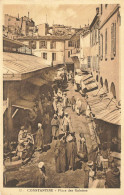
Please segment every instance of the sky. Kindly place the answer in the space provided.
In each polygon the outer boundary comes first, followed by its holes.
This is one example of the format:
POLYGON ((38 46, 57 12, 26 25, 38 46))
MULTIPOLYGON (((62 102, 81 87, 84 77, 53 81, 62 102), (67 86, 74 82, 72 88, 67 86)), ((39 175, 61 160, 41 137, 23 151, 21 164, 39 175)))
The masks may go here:
POLYGON ((62 24, 74 27, 82 27, 89 22, 89 24, 91 23, 96 13, 96 7, 98 7, 97 3, 92 5, 88 4, 49 4, 51 3, 44 5, 38 4, 13 4, 7 5, 7 4, 3 6, 3 14, 8 14, 17 17, 19 12, 19 17, 26 16, 28 16, 28 11, 30 15, 30 16, 34 21, 36 25, 41 24, 46 22, 46 20, 49 25, 56 24, 62 24))

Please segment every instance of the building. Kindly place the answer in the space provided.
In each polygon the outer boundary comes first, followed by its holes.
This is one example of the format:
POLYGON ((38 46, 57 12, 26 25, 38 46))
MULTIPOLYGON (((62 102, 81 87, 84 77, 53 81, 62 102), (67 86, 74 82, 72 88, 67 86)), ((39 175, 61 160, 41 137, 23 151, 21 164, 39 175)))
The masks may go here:
POLYGON ((100 68, 100 76, 99 80, 101 84, 105 86, 107 90, 108 91, 112 93, 113 97, 117 99, 117 101, 120 101, 120 29, 121 25, 120 20, 120 6, 117 4, 105 4, 101 6, 100 28, 99 26, 100 34, 100 60, 99 64, 100 68))
POLYGON ((37 25, 38 32, 38 36, 44 36, 48 34, 49 32, 49 25, 46 23, 42 24, 37 25))
POLYGON ((71 52, 70 46, 68 49, 68 42, 70 38, 70 36, 62 36, 46 35, 48 36, 25 37, 19 38, 17 39, 25 44, 29 45, 29 46, 32 50, 33 55, 40 57, 41 57, 41 60, 44 60, 44 63, 52 66, 60 64, 64 64, 67 62, 72 62, 70 58, 69 51, 71 52))
POLYGON ((90 39, 91 55, 91 71, 95 79, 99 72, 99 30, 100 16, 99 7, 97 7, 96 10, 96 14, 93 20, 90 25, 90 39))
POLYGON ((83 49, 83 44, 82 46, 83 42, 81 40, 84 33, 87 32, 88 28, 89 30, 89 26, 86 26, 82 29, 81 29, 71 37, 70 41, 72 41, 72 43, 73 49, 71 53, 71 57, 74 63, 74 69, 80 69, 81 67, 83 55, 82 51, 83 53, 82 47, 83 49))
POLYGON ((91 72, 91 54, 90 39, 90 32, 88 29, 87 32, 86 30, 84 34, 83 32, 80 36, 80 64, 81 70, 91 72))
POLYGON ((12 37, 23 36, 32 35, 34 33, 35 29, 35 22, 30 18, 29 17, 29 11, 28 13, 28 17, 26 16, 24 16, 20 18, 18 13, 18 17, 11 16, 7 14, 4 15, 4 24, 3 31, 4 35, 8 36, 6 37, 14 36, 12 37))

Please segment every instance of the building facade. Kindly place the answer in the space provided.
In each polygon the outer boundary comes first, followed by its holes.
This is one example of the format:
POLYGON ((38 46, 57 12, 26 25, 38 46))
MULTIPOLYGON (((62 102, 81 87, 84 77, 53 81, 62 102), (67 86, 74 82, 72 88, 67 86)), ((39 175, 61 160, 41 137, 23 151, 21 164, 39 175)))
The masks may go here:
POLYGON ((103 4, 105 5, 101 5, 101 9, 100 28, 100 65, 100 82, 107 88, 108 92, 112 93, 113 97, 117 98, 118 102, 120 99, 120 53, 120 26, 121 28, 120 19, 120 6, 116 4, 103 4))
POLYGON ((32 54, 36 56, 41 57, 41 60, 44 61, 45 64, 53 66, 56 65, 60 64, 64 64, 72 62, 71 58, 70 57, 71 51, 71 47, 68 46, 68 41, 69 43, 70 36, 54 36, 46 35, 48 36, 33 37, 29 37, 21 38, 17 39, 24 43, 28 45, 32 50, 32 54))
POLYGON ((97 7, 96 10, 96 14, 91 24, 90 25, 90 39, 91 55, 91 71, 95 79, 99 72, 99 30, 100 16, 99 7, 97 7))

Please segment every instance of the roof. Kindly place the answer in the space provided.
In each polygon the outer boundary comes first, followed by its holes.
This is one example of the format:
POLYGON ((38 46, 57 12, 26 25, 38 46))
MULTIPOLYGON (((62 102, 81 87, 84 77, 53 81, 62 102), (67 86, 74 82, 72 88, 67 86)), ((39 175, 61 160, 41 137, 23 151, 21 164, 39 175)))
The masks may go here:
POLYGON ((19 80, 23 79, 23 75, 28 74, 26 73, 31 73, 36 71, 41 70, 45 68, 50 67, 51 66, 46 65, 42 62, 40 57, 33 56, 29 55, 20 54, 16 53, 3 52, 3 79, 6 80, 19 80))
POLYGON ((15 107, 29 110, 32 110, 35 105, 35 103, 27 100, 17 99, 19 100, 16 100, 12 106, 15 107))
POLYGON ((32 37, 32 36, 21 37, 16 40, 21 40, 19 41, 27 40, 59 40, 57 41, 62 40, 60 41, 69 40, 70 39, 72 35, 65 35, 61 36, 53 35, 47 35, 45 36, 36 36, 32 37))
POLYGON ((83 28, 79 30, 79 31, 72 35, 71 40, 76 40, 74 39, 78 40, 80 38, 80 34, 83 34, 89 30, 89 26, 87 26, 83 28))
POLYGON ((88 96, 87 101, 91 109, 91 111, 95 116, 96 119, 99 119, 107 122, 113 124, 117 125, 121 125, 121 110, 119 106, 117 104, 116 100, 109 94, 106 91, 103 87, 99 89, 93 90, 97 85, 91 74, 87 74, 89 75, 83 75, 83 81, 86 86, 87 89, 90 90, 92 89, 92 91, 88 92, 87 93, 88 96))
POLYGON ((7 38, 8 37, 3 37, 3 47, 7 47, 18 48, 25 46, 27 47, 28 46, 19 41, 7 38))
POLYGON ((97 20, 97 18, 98 20, 100 16, 97 14, 96 14, 91 24, 90 25, 90 29, 91 29, 93 25, 94 25, 97 20))
POLYGON ((105 121, 112 124, 121 125, 121 110, 118 106, 117 108, 115 101, 110 99, 107 95, 107 93, 105 97, 100 97, 99 95, 93 96, 91 96, 87 99, 88 103, 90 106, 92 113, 95 114, 95 118, 98 119, 105 121))

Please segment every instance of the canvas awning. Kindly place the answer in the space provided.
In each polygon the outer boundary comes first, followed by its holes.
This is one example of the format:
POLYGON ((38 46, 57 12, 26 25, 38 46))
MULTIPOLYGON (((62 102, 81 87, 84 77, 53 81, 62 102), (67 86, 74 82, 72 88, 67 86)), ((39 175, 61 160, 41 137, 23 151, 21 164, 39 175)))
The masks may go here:
POLYGON ((98 87, 98 85, 94 82, 86 85, 87 90, 90 90, 98 87))
POLYGON ((27 110, 32 110, 32 109, 35 105, 35 103, 30 101, 19 99, 20 100, 16 100, 12 105, 13 107, 20 108, 27 110))
POLYGON ((43 85, 49 83, 45 80, 40 78, 32 78, 27 81, 33 84, 34 85, 35 85, 39 87, 43 85))

